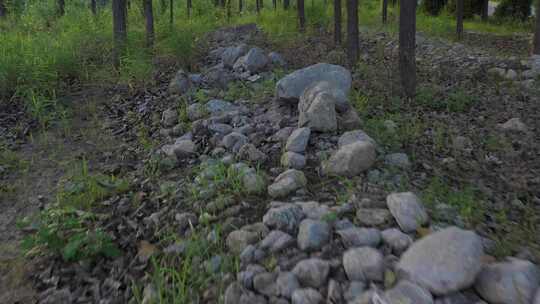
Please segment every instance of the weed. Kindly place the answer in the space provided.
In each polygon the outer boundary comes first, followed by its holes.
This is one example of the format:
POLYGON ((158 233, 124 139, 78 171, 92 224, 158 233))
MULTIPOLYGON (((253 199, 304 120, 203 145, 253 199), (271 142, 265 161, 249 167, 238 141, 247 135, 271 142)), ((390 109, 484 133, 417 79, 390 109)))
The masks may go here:
POLYGON ((378 143, 392 151, 398 150, 408 145, 418 139, 422 135, 425 128, 424 124, 417 116, 413 116, 397 114, 390 114, 382 117, 373 117, 365 120, 365 124, 366 132, 372 136, 378 143), (394 122, 397 126, 397 128, 390 127, 388 121, 394 122))
POLYGON ((484 142, 484 146, 487 151, 492 152, 502 152, 507 151, 511 148, 511 144, 510 142, 505 136, 501 135, 489 135, 485 138, 484 142))
POLYGON ((446 101, 446 107, 449 112, 463 112, 467 110, 475 102, 474 98, 462 89, 456 89, 448 94, 446 101))

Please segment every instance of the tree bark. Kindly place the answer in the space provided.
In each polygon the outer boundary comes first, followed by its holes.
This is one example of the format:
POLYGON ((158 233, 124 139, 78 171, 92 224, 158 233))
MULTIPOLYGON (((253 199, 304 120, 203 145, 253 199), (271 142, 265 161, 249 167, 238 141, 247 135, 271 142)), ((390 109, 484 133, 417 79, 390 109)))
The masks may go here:
POLYGON ((260 8, 263 9, 264 7, 264 0, 259 0, 260 4, 260 8))
POLYGON ((170 11, 169 18, 169 24, 171 29, 173 28, 174 22, 174 0, 170 0, 169 3, 169 13, 170 11))
POLYGON ((112 0, 113 18, 113 26, 114 48, 114 66, 118 69, 120 65, 120 58, 124 52, 127 36, 126 10, 126 0, 112 0))
POLYGON ((456 0, 456 29, 457 39, 460 40, 463 38, 463 18, 464 10, 463 12, 464 6, 463 0, 456 0))
POLYGON ((221 8, 225 8, 225 0, 219 0, 219 4, 221 8))
POLYGON ((482 5, 481 18, 484 22, 488 20, 489 8, 489 0, 482 0, 482 5))
POLYGON ((93 15, 97 15, 97 4, 96 0, 91 0, 90 7, 91 11, 93 15))
POLYGON ((416 92, 416 67, 415 52, 416 40, 415 42, 416 34, 416 0, 401 0, 399 23, 399 65, 401 82, 405 95, 410 98, 414 97, 416 92))
POLYGON ((231 16, 231 1, 233 0, 226 0, 226 10, 227 22, 230 22, 231 16))
POLYGON ((239 13, 242 13, 243 9, 243 0, 238 0, 239 13))
POLYGON ((187 9, 187 15, 189 19, 191 16, 192 4, 192 0, 188 0, 186 1, 187 9))
POLYGON ((260 4, 259 0, 255 0, 256 2, 256 12, 258 16, 260 13, 260 4))
POLYGON ((536 22, 534 38, 533 47, 533 54, 540 55, 540 0, 538 0, 536 6, 536 22))
POLYGON ((65 0, 58 0, 57 3, 57 12, 59 16, 63 16, 65 13, 65 0))
POLYGON ((342 32, 341 28, 342 18, 342 11, 341 4, 342 0, 334 0, 334 41, 336 45, 340 45, 342 41, 342 32))
POLYGON ((144 12, 145 17, 146 39, 146 46, 150 48, 153 47, 154 43, 155 34, 154 29, 154 22, 153 9, 152 0, 143 0, 144 12))
POLYGON ((297 7, 299 26, 299 30, 302 32, 306 31, 305 30, 305 17, 304 0, 297 0, 297 7))
POLYGON ((387 23, 388 7, 388 0, 383 0, 382 3, 382 23, 385 24, 387 23))
POLYGON ((290 0, 283 0, 283 6, 284 10, 288 10, 290 5, 290 0))
POLYGON ((0 0, 0 18, 3 18, 7 16, 7 8, 5 4, 5 1, 4 0, 0 0))
POLYGON ((275 11, 277 8, 277 0, 272 0, 273 8, 275 11))
POLYGON ((358 0, 347 0, 347 46, 349 61, 352 68, 355 65, 359 57, 359 41, 358 18, 358 0))

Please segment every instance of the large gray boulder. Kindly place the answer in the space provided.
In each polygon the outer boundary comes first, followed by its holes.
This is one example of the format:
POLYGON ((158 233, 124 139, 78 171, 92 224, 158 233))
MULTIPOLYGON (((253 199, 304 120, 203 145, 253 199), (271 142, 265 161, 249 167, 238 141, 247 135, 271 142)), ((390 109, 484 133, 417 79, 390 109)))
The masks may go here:
POLYGON ((370 247, 360 247, 347 250, 343 256, 343 266, 349 280, 367 281, 382 281, 384 277, 384 259, 382 254, 377 250, 370 247))
POLYGON ((476 233, 455 227, 450 227, 429 235, 412 244, 402 256, 397 266, 398 275, 420 284, 436 295, 445 295, 468 287, 472 285, 482 266, 483 247, 482 240, 476 233))
POLYGON ((332 96, 335 102, 335 108, 340 114, 346 111, 350 108, 347 95, 341 87, 337 86, 333 83, 326 81, 320 81, 314 83, 305 89, 300 98, 300 100, 304 99, 308 100, 312 100, 318 95, 322 93, 328 94, 332 96))
POLYGON ((342 147, 331 156, 329 160, 322 164, 323 173, 327 175, 333 175, 351 177, 358 175, 372 166, 376 159, 376 149, 374 144, 368 141, 361 141, 346 145, 342 147))
POLYGON ((331 94, 325 91, 318 91, 312 94, 310 92, 314 89, 318 88, 316 86, 306 89, 306 94, 303 94, 298 105, 299 116, 298 127, 310 127, 312 131, 329 132, 337 130, 337 115, 335 110, 336 100, 331 94))
POLYGON ((396 220, 401 229, 405 232, 413 232, 428 221, 428 216, 419 198, 413 192, 404 192, 402 193, 393 193, 387 196, 387 204, 388 208, 396 220))
POLYGON ((233 68, 235 71, 242 72, 247 71, 251 73, 255 73, 260 71, 269 64, 269 60, 263 50, 257 47, 251 49, 245 56, 239 58, 234 65, 233 68))
POLYGON ((298 101, 305 89, 314 83, 322 81, 327 81, 343 92, 344 96, 348 96, 351 86, 352 81, 351 74, 347 69, 341 66, 324 63, 320 63, 296 71, 286 76, 279 81, 276 86, 276 95, 278 99, 290 100, 294 102, 298 101))
POLYGON ((238 46, 234 46, 225 48, 221 54, 221 59, 223 63, 223 65, 227 68, 232 68, 235 63, 240 57, 245 55, 248 51, 248 49, 247 45, 243 44, 239 44, 238 46))
POLYGON ((496 263, 484 266, 477 278, 475 284, 475 288, 480 295, 491 304, 505 304, 509 303, 516 304, 525 304, 532 303, 535 293, 540 284, 540 271, 537 266, 528 261, 512 258, 506 262, 496 263))

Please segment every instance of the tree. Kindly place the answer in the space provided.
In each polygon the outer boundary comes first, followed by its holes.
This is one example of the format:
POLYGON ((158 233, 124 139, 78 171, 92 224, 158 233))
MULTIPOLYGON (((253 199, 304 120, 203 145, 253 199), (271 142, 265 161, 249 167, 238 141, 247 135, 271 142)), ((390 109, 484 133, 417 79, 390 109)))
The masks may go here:
POLYGON ((382 23, 385 24, 387 23, 387 18, 388 0, 383 0, 382 5, 382 23))
POLYGON ((58 0, 57 3, 57 12, 59 16, 63 16, 65 13, 65 0, 58 0))
POLYGON ((238 5, 240 14, 243 10, 243 0, 238 0, 238 5))
POLYGON ((356 63, 359 57, 359 48, 358 11, 358 0, 347 0, 347 47, 350 64, 352 67, 356 63))
POLYGON ((342 15, 341 0, 334 0, 334 41, 336 45, 340 45, 342 41, 342 31, 341 29, 342 15))
POLYGON ((304 0, 297 0, 297 8, 299 24, 299 30, 302 32, 304 32, 305 28, 305 17, 304 0))
POLYGON ((486 21, 488 20, 489 10, 489 0, 482 0, 481 17, 482 21, 486 21))
POLYGON ((91 0, 91 2, 90 6, 92 14, 95 15, 97 14, 97 4, 96 0, 91 0))
POLYGON ((275 11, 277 8, 277 0, 272 0, 273 8, 275 11))
POLYGON ((538 0, 536 6, 536 22, 534 39, 533 46, 533 54, 540 55, 540 0, 538 0))
POLYGON ((6 17, 7 15, 7 8, 4 2, 4 0, 0 0, 0 18, 6 17))
POLYGON ((114 48, 114 66, 119 69, 120 63, 120 58, 124 51, 127 37, 126 8, 126 0, 112 0, 113 20, 113 26, 114 48))
POLYGON ((170 0, 169 3, 169 13, 170 11, 169 20, 169 24, 171 29, 173 28, 174 20, 174 8, 173 3, 174 5, 174 0, 170 0))
POLYGON ((464 14, 463 10, 464 10, 463 4, 464 6, 463 0, 457 0, 456 3, 456 32, 458 40, 461 40, 463 37, 463 23, 464 14))
POLYGON ((494 13, 495 17, 502 18, 515 18, 524 21, 530 16, 531 10, 532 0, 502 0, 497 7, 494 13))
POLYGON ((290 5, 290 0, 283 0, 283 6, 284 10, 288 10, 290 5))
POLYGON ((261 10, 260 5, 260 4, 259 0, 256 0, 256 12, 258 16, 260 13, 260 8, 261 10))
POLYGON ((192 0, 188 0, 186 1, 187 9, 187 15, 189 19, 191 16, 192 4, 192 0))
POLYGON ((153 9, 152 0, 143 0, 144 12, 145 18, 146 40, 146 46, 148 47, 152 47, 154 43, 154 39, 155 35, 154 30, 154 24, 153 9))
POLYGON ((416 34, 416 0, 401 0, 399 22, 399 65, 401 82, 405 95, 410 98, 415 96, 416 91, 416 63, 415 52, 416 40, 415 42, 416 34))

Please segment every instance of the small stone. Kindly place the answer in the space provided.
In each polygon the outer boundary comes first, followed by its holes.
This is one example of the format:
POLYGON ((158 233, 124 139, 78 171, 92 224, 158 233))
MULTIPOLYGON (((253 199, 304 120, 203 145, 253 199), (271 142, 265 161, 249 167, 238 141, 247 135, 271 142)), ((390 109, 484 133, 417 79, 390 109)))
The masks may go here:
POLYGON ((343 299, 342 294, 342 289, 340 283, 333 279, 330 279, 329 282, 328 287, 327 298, 327 302, 325 303, 332 304, 342 303, 343 299))
POLYGON ((413 242, 412 238, 408 235, 395 228, 390 228, 382 231, 382 236, 383 242, 389 246, 395 254, 400 254, 406 250, 413 242))
POLYGON ((299 116, 298 127, 310 127, 312 131, 327 132, 331 132, 337 130, 337 115, 335 109, 337 100, 329 93, 324 91, 311 97, 309 90, 316 89, 316 84, 315 87, 308 88, 302 96, 298 105, 299 116))
POLYGON ((361 248, 348 249, 343 256, 343 265, 348 278, 354 280, 365 281, 363 280, 382 282, 384 278, 384 260, 382 254, 377 250, 370 247, 359 247, 361 248))
POLYGON ((302 260, 296 265, 292 271, 298 279, 302 286, 307 286, 315 288, 318 288, 325 284, 330 268, 328 262, 317 258, 312 258, 310 259, 302 260))
POLYGON ((253 287, 253 279, 257 274, 266 272, 265 268, 259 265, 255 264, 249 264, 244 271, 238 273, 237 276, 237 281, 242 284, 245 288, 250 289, 254 288, 253 287))
POLYGON ((285 152, 282 156, 280 161, 282 166, 287 168, 291 168, 299 170, 305 167, 306 163, 306 157, 303 155, 298 153, 292 152, 285 152))
POLYGON ((236 304, 240 302, 240 297, 241 297, 243 293, 241 285, 237 282, 234 282, 227 288, 224 297, 224 304, 236 304))
POLYGON ((274 273, 265 272, 256 275, 253 279, 253 285, 255 290, 264 295, 269 296, 278 296, 278 291, 277 286, 275 283, 278 274, 274 273))
POLYGON ((224 137, 222 141, 222 145, 228 149, 232 150, 233 151, 239 151, 241 147, 245 145, 249 141, 247 137, 244 135, 239 133, 233 132, 224 137))
POLYGON ((269 249, 271 253, 275 253, 283 250, 289 247, 295 243, 293 237, 286 233, 278 230, 273 230, 262 240, 259 247, 263 250, 269 249))
POLYGON ((347 145, 358 142, 364 142, 366 141, 371 143, 376 146, 376 142, 368 135, 363 131, 361 130, 352 130, 354 131, 349 131, 342 134, 338 141, 338 145, 340 148, 347 145))
POLYGON ((267 159, 267 158, 266 154, 262 152, 258 149, 253 144, 247 143, 249 144, 245 144, 239 149, 238 154, 238 156, 240 159, 248 161, 254 163, 264 163, 267 159))
POLYGON ((199 103, 195 103, 187 107, 187 115, 189 120, 191 121, 195 121, 204 118, 207 114, 205 106, 199 103))
POLYGON ((238 46, 234 46, 225 48, 222 52, 220 57, 223 62, 224 66, 228 68, 232 68, 235 63, 238 59, 239 58, 244 55, 248 52, 248 48, 247 45, 243 44, 239 44, 238 46))
POLYGON ((178 115, 177 111, 172 109, 167 109, 169 110, 165 110, 162 115, 162 125, 167 128, 170 128, 175 126, 178 122, 178 115))
POLYGON ((532 303, 535 293, 540 284, 540 271, 536 265, 528 261, 511 258, 506 262, 490 264, 485 266, 476 279, 475 288, 478 293, 491 304, 505 304, 509 303, 518 304, 525 304, 532 303))
POLYGON ((387 205, 390 211, 396 220, 401 229, 406 232, 411 232, 416 231, 416 229, 428 222, 428 216, 419 198, 413 192, 404 192, 402 193, 393 193, 387 196, 387 205))
POLYGON ((372 228, 359 228, 355 227, 337 231, 337 234, 340 235, 342 241, 346 248, 358 247, 362 247, 367 246, 376 248, 379 244, 381 240, 381 233, 378 229, 372 228))
MULTIPOLYGON (((141 303, 144 304, 152 304, 158 302, 159 298, 159 295, 156 289, 153 284, 149 284, 145 286, 143 293, 143 298, 141 303)), ((61 302, 55 302, 58 303, 63 303, 61 302)))
POLYGON ((297 228, 302 220, 305 216, 300 206, 293 204, 286 204, 277 208, 272 208, 264 215, 263 219, 263 223, 270 228, 274 229, 278 229, 290 233, 295 233, 297 228))
POLYGON ((226 135, 232 132, 233 129, 231 125, 220 123, 213 123, 215 124, 211 124, 208 126, 208 130, 214 133, 220 134, 222 135, 226 135))
POLYGON ((330 227, 326 222, 322 221, 318 221, 310 219, 305 219, 300 223, 299 232, 297 238, 298 242, 298 246, 301 250, 308 251, 315 251, 320 250, 323 246, 327 244, 330 238, 330 227))
POLYGON ((304 187, 307 185, 307 181, 305 177, 303 172, 298 170, 293 169, 289 169, 283 173, 278 176, 275 180, 273 184, 268 187, 268 193, 272 198, 284 197, 292 192, 304 187))
POLYGON ((285 148, 286 151, 299 153, 303 153, 305 150, 307 146, 310 136, 311 132, 310 128, 298 128, 292 132, 287 141, 285 148))
POLYGON ((343 113, 339 114, 337 119, 338 127, 339 130, 346 131, 354 130, 360 128, 362 124, 362 122, 357 112, 354 108, 350 108, 343 113))
POLYGON ((415 284, 408 281, 400 281, 395 287, 385 292, 384 297, 391 303, 403 303, 426 304, 433 304, 434 302, 432 295, 428 291, 421 287, 415 284))
POLYGON ((170 94, 178 95, 182 95, 184 94, 191 88, 192 84, 187 73, 186 74, 183 70, 179 70, 175 75, 173 79, 170 81, 168 89, 170 94))
POLYGON ((395 153, 391 154, 388 154, 385 158, 385 164, 395 167, 403 169, 407 169, 411 167, 411 164, 407 155, 408 154, 402 153, 395 153))
POLYGON ((363 226, 381 226, 387 223, 392 219, 392 215, 389 210, 380 208, 361 208, 357 210, 356 215, 359 224, 363 226))
POLYGON ((266 183, 265 178, 258 174, 257 174, 255 170, 252 169, 247 171, 241 176, 242 184, 246 193, 251 194, 256 194, 263 193, 266 189, 266 183))
POLYGON ((523 133, 527 132, 527 126, 522 122, 520 118, 512 118, 506 122, 497 126, 504 131, 508 131, 523 132, 523 133))
POLYGON ((276 283, 279 295, 288 299, 289 299, 293 296, 292 295, 295 290, 300 288, 300 285, 297 278, 296 277, 292 272, 283 272, 278 275, 276 283))
POLYGON ((344 297, 346 301, 351 302, 353 301, 365 292, 366 288, 367 287, 365 282, 361 281, 354 281, 354 280, 349 282, 348 286, 344 294, 344 297))
POLYGON ((320 293, 314 289, 310 288, 307 288, 303 289, 296 289, 292 296, 292 304, 321 304, 323 303, 323 299, 320 293))
POLYGON ((272 52, 268 54, 268 57, 273 65, 283 67, 287 65, 286 61, 285 60, 282 55, 276 52, 272 52))
POLYGON ((229 234, 226 240, 226 243, 229 249, 232 252, 236 254, 240 254, 248 245, 256 243, 258 239, 257 233, 243 230, 235 230, 229 234))
POLYGON ((243 293, 240 299, 240 300, 239 304, 267 304, 267 302, 264 296, 255 294, 255 293, 247 291, 248 292, 243 293))
POLYGON ((334 175, 350 177, 358 175, 372 166, 376 159, 376 155, 375 146, 369 142, 365 141, 363 142, 357 142, 343 146, 338 151, 333 154, 327 162, 323 164, 323 172, 328 175, 334 175))
POLYGON ((184 213, 179 213, 175 215, 175 219, 178 223, 179 228, 180 230, 184 230, 191 227, 192 226, 196 226, 198 223, 198 218, 194 213, 186 212, 184 213))
POLYGON ((233 68, 236 71, 247 71, 251 73, 255 73, 260 71, 270 63, 268 58, 261 48, 256 47, 251 49, 250 49, 248 53, 244 56, 239 58, 234 65, 233 68))

